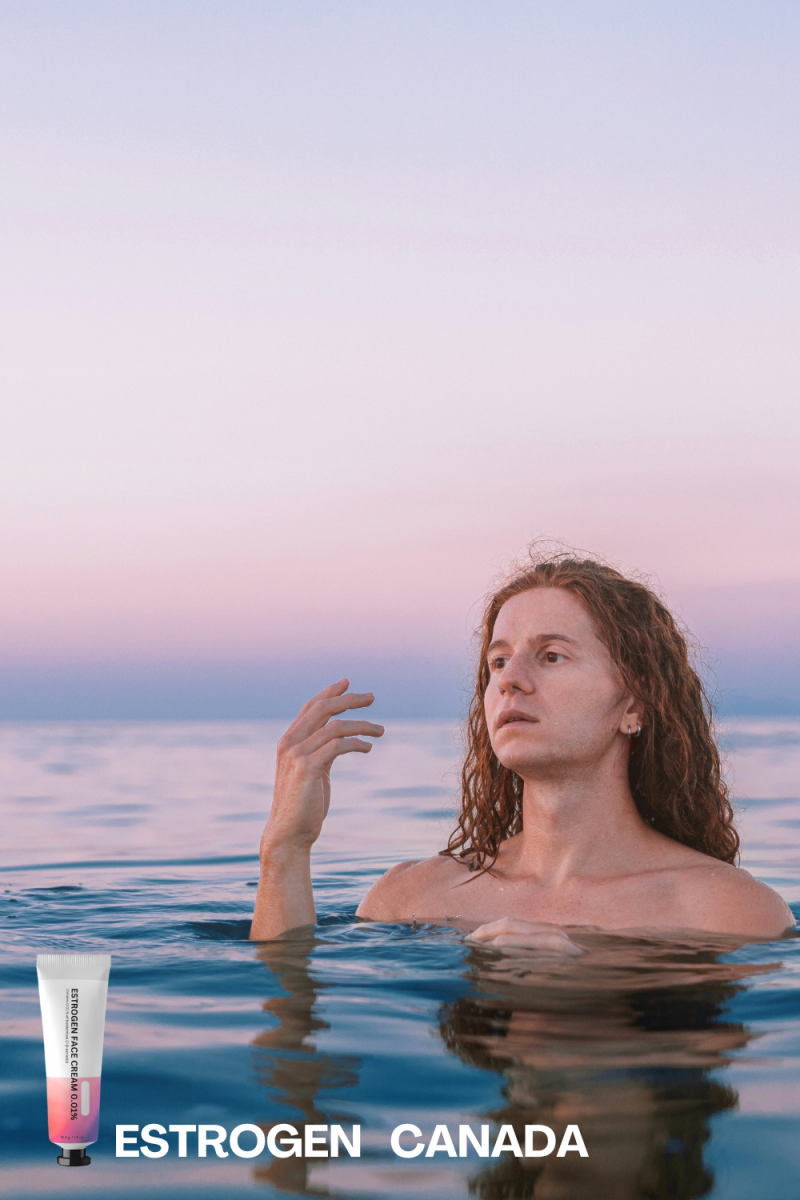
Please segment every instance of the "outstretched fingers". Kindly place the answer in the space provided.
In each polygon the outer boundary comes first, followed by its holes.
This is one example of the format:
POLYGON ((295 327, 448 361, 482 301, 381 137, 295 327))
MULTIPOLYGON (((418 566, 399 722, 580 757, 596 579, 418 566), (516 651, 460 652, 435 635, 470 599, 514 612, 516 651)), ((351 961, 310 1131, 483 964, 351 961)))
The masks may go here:
POLYGON ((346 677, 335 683, 328 685, 318 693, 303 704, 299 712, 295 722, 305 715, 318 701, 341 695, 346 691, 349 686, 349 681, 346 677))
MULTIPOLYGON (((350 752, 367 753, 371 751, 373 743, 355 735, 347 734, 348 735, 332 736, 319 744, 308 756, 311 762, 328 766, 339 756, 350 752)), ((380 736, 380 734, 371 733, 370 736, 380 736)))
POLYGON ((306 740, 319 730, 323 728, 331 718, 352 709, 369 707, 374 701, 374 695, 370 693, 349 693, 345 691, 349 681, 343 680, 325 689, 305 705, 292 723, 284 736, 284 741, 289 745, 295 745, 306 740))
POLYGON ((303 751, 312 754, 324 746, 332 742, 360 737, 382 737, 385 728, 379 724, 367 721, 347 720, 331 720, 307 739, 303 747, 303 751))

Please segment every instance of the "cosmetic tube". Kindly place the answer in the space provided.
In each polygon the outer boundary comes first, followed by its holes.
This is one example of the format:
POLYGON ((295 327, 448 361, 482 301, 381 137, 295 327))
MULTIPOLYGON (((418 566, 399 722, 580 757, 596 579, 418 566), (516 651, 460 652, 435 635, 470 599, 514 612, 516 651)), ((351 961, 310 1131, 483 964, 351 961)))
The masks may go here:
POLYGON ((67 954, 41 954, 36 957, 45 1051, 49 1139, 63 1150, 56 1162, 65 1166, 86 1166, 92 1161, 85 1153, 86 1146, 96 1141, 98 1136, 100 1085, 107 988, 111 961, 109 955, 67 954))

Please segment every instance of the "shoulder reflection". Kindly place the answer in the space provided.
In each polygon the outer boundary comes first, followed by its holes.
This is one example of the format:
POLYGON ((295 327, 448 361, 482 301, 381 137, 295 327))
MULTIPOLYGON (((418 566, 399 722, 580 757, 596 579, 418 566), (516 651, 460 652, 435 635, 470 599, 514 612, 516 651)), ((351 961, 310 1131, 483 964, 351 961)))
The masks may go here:
MULTIPOLYGON (((500 1076, 503 1103, 492 1110, 462 1115, 463 1122, 512 1124, 523 1146, 525 1124, 550 1126, 560 1142, 567 1125, 577 1124, 590 1155, 528 1160, 505 1154, 498 1160, 461 1160, 465 1193, 487 1200, 599 1200, 689 1200, 709 1194, 715 1180, 703 1153, 710 1136, 710 1117, 736 1107, 738 1095, 719 1074, 753 1036, 743 1024, 729 1020, 728 1005, 752 975, 774 969, 778 964, 735 964, 724 960, 726 946, 712 941, 679 943, 592 934, 582 940, 586 951, 579 961, 545 961, 472 948, 463 963, 469 994, 441 1004, 438 1015, 440 1035, 447 1049, 465 1063, 500 1076)), ((257 1070, 283 1120, 297 1125, 359 1122, 352 1109, 337 1111, 337 1090, 358 1086, 361 1061, 357 1054, 333 1054, 316 1049, 315 1033, 330 1027, 318 1016, 317 1003, 324 987, 311 970, 314 939, 310 933, 262 945, 257 953, 283 989, 263 1005, 277 1024, 257 1037, 257 1070)), ((276 1159, 254 1173, 257 1179, 282 1191, 302 1195, 333 1195, 316 1163, 300 1158, 276 1159)), ((386 1181, 386 1195, 401 1187, 395 1172, 386 1181)))
POLYGON ((464 1063, 503 1074, 504 1106, 482 1116, 513 1125, 519 1136, 527 1123, 551 1126, 559 1139, 568 1124, 578 1124, 590 1155, 588 1160, 570 1156, 532 1162, 506 1156, 471 1177, 470 1192, 484 1200, 532 1197, 542 1200, 612 1197, 617 1200, 691 1200, 709 1193, 714 1177, 703 1159, 712 1115, 737 1107, 738 1093, 711 1073, 727 1066, 731 1052, 744 1048, 752 1037, 743 1024, 726 1019, 726 1007, 751 975, 772 969, 776 964, 739 966, 720 960, 720 952, 732 947, 711 941, 682 944, 591 933, 581 940, 587 952, 581 962, 543 962, 521 956, 474 950, 470 957, 473 993, 441 1007, 439 1017, 443 1041, 464 1063))

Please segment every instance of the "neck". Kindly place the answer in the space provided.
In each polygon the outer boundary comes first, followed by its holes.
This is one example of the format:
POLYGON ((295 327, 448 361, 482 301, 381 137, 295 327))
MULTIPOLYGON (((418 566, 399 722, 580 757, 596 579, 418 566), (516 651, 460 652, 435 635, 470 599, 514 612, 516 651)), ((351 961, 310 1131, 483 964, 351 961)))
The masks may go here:
POLYGON ((514 868, 538 879, 541 883, 559 887, 571 877, 623 873, 632 861, 639 861, 650 834, 637 809, 628 784, 627 757, 622 761, 615 757, 611 762, 548 771, 524 780, 522 834, 515 840, 514 868))

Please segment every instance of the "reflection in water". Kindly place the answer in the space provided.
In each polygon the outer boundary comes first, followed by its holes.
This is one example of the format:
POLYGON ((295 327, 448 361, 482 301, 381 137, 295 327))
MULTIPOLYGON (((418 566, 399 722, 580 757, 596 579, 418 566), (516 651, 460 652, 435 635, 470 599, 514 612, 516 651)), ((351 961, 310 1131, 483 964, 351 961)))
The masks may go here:
MULTIPOLYGON (((262 1007, 277 1019, 279 1024, 256 1037, 253 1044, 271 1053, 256 1060, 259 1076, 281 1108, 281 1122, 287 1121, 302 1131, 307 1124, 351 1123, 351 1114, 335 1115, 335 1103, 328 1102, 325 1114, 318 1107, 319 1094, 357 1083, 360 1061, 357 1057, 318 1052, 311 1036, 329 1026, 314 1013, 319 993, 325 985, 311 977, 309 965, 315 939, 311 932, 261 945, 257 955, 277 978, 286 994, 268 1000, 262 1007)), ((329 1195, 328 1189, 314 1189, 308 1182, 310 1163, 304 1157, 274 1158, 267 1167, 254 1170, 255 1178, 283 1191, 304 1195, 329 1195)), ((265 1134, 272 1127, 263 1124, 265 1134)))
POLYGON ((584 960, 548 969, 526 960, 474 952, 470 961, 474 993, 440 1008, 440 1027, 446 1046, 468 1064, 503 1073, 505 1107, 484 1116, 513 1126, 522 1137, 526 1123, 553 1127, 559 1143, 567 1124, 578 1124, 590 1155, 528 1160, 507 1156, 475 1173, 469 1190, 483 1200, 536 1196, 537 1200, 612 1197, 616 1200, 691 1200, 709 1193, 714 1181, 702 1158, 712 1114, 736 1107, 737 1092, 709 1075, 710 1069, 724 1067, 731 1051, 743 1048, 751 1038, 743 1025, 725 1020, 725 1004, 744 986, 741 977, 769 967, 743 968, 720 962, 717 949, 595 935, 582 940, 587 952, 584 960))
MULTIPOLYGON (((726 1006, 752 975, 773 969, 778 964, 736 965, 720 960, 725 944, 670 943, 589 933, 582 940, 585 956, 567 963, 473 950, 463 963, 470 993, 440 1005, 439 1028, 445 1047, 465 1063, 502 1076, 503 1106, 462 1116, 464 1121, 513 1125, 523 1146, 525 1124, 550 1125, 559 1141, 568 1123, 579 1125, 590 1158, 570 1153, 563 1158, 519 1159, 508 1153, 482 1164, 473 1157, 465 1167, 464 1191, 486 1200, 604 1200, 689 1200, 709 1194, 714 1179, 703 1158, 712 1115, 737 1107, 737 1092, 713 1075, 752 1039, 745 1025, 726 1020, 726 1006)), ((318 1052, 312 1035, 328 1027, 314 1012, 322 985, 308 970, 315 940, 311 935, 262 945, 259 956, 279 980, 286 994, 264 1004, 279 1023, 254 1043, 269 1052, 261 1066, 262 1079, 287 1120, 298 1126, 353 1121, 352 1113, 336 1115, 334 1089, 358 1083, 359 1058, 318 1052)), ((276 1159, 255 1178, 299 1195, 327 1195, 329 1190, 309 1184, 309 1165, 304 1158, 276 1159)), ((395 1190, 387 1177, 386 1194, 395 1190)))

